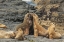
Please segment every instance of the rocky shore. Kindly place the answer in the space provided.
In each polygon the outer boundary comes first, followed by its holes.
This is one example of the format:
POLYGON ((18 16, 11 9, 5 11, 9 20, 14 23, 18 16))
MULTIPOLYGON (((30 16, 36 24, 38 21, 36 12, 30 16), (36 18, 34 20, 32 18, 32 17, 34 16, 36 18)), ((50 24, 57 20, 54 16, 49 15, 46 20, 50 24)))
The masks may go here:
MULTIPOLYGON (((25 2, 21 0, 0 0, 0 23, 2 23, 6 25, 7 25, 8 29, 6 30, 15 30, 16 25, 18 25, 18 24, 23 22, 24 17, 26 13, 31 12, 35 12, 36 10, 35 11, 34 6, 30 5, 25 2)), ((40 36, 36 38, 33 37, 33 35, 29 35, 25 37, 27 37, 27 40, 21 41, 20 41, 13 39, 0 39, 0 42, 64 42, 64 37, 61 38, 63 39, 50 39, 43 37, 40 36)), ((64 0, 52 0, 51 3, 54 3, 61 2, 61 5, 58 9, 59 13, 60 13, 64 14, 63 11, 64 13, 64 0)), ((62 32, 64 33, 64 31, 63 31, 62 31, 63 30, 64 30, 63 27, 64 28, 63 26, 61 29, 61 30, 62 32)), ((64 18, 63 17, 63 19, 64 19, 64 18)), ((64 22, 64 21, 63 20, 63 22, 64 22)), ((59 22, 59 24, 60 24, 60 23, 59 22)), ((63 25, 64 25, 64 24, 63 23, 63 25)), ((58 27, 58 29, 59 29, 59 28, 58 27)))

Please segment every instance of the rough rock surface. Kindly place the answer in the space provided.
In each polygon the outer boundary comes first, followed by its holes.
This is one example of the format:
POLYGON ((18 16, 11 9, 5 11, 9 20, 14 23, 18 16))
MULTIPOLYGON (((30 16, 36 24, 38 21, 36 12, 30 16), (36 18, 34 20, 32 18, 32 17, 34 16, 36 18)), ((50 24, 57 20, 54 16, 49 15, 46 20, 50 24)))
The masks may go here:
MULTIPOLYGON (((26 2, 23 2, 22 0, 0 0, 0 23, 3 23, 4 24, 7 25, 8 29, 5 30, 15 30, 15 26, 23 21, 23 19, 25 15, 27 12, 34 12, 35 11, 33 8, 35 8, 32 6, 28 4, 26 2)), ((19 41, 14 39, 0 39, 0 42, 64 42, 64 37, 62 37, 62 39, 50 39, 40 36, 36 38, 33 37, 33 35, 28 35, 28 36, 26 36, 27 37, 27 40, 24 40, 24 41, 19 41)), ((58 0, 52 0, 51 3, 54 3, 58 1, 58 2, 61 2, 61 6, 59 7, 59 11, 64 12, 64 8, 63 8, 64 7, 64 1, 63 0, 59 0, 59 1, 58 0), (60 9, 62 9, 60 10, 60 9), (62 2, 61 1, 62 1, 62 2)), ((64 14, 64 13, 63 14, 64 14)), ((61 25, 60 25, 61 26, 61 25)), ((62 28, 63 28, 63 27, 62 28)))

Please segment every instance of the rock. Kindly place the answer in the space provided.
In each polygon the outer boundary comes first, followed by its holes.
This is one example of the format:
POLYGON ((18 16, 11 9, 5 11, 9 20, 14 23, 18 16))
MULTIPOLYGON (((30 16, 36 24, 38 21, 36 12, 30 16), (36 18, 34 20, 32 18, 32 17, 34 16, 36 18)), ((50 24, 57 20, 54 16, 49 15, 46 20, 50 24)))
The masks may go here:
POLYGON ((7 0, 0 0, 0 3, 2 3, 6 1, 7 0))

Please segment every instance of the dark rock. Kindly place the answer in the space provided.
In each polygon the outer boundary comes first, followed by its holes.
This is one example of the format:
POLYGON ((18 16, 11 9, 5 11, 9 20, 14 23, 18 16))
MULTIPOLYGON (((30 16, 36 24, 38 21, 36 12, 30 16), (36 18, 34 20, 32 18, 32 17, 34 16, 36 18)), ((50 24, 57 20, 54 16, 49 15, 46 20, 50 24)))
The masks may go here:
POLYGON ((0 0, 0 3, 2 3, 6 1, 7 0, 0 0))
POLYGON ((51 3, 59 3, 63 1, 64 0, 51 0, 51 3))

